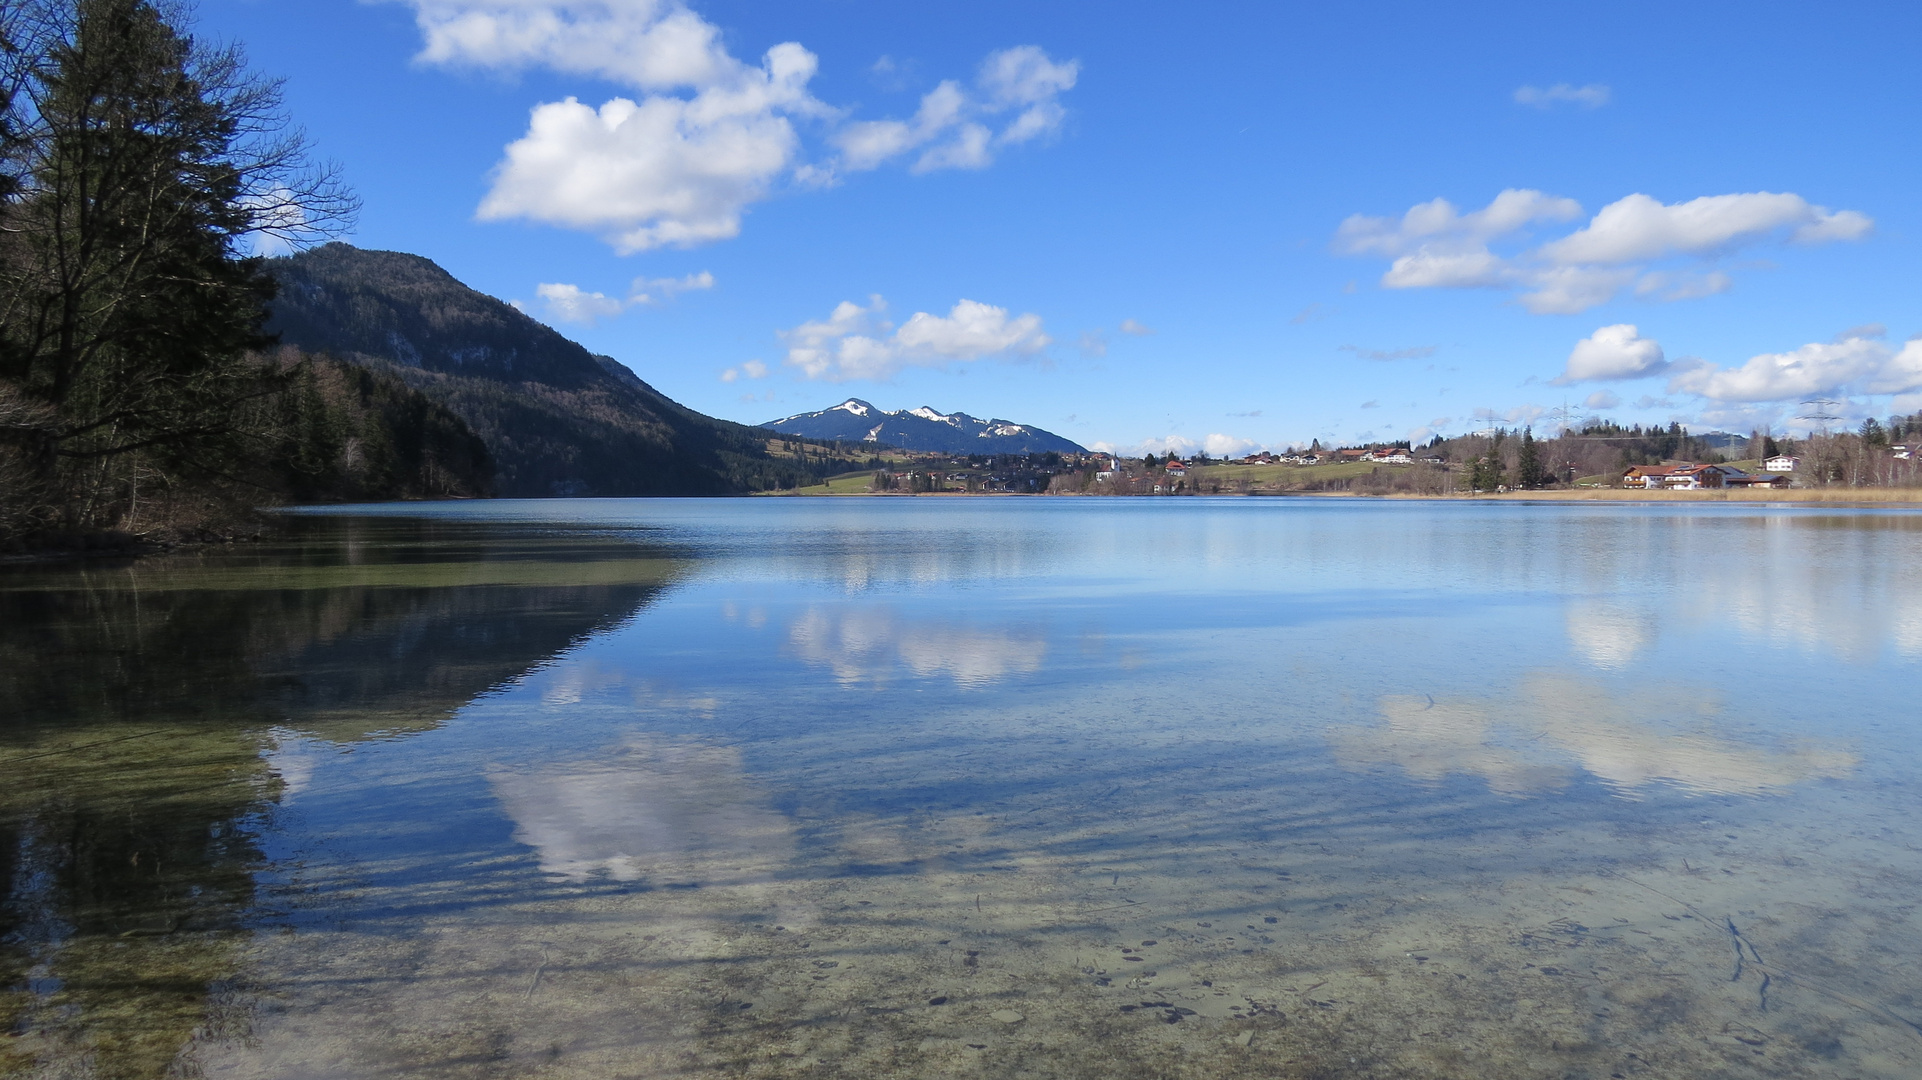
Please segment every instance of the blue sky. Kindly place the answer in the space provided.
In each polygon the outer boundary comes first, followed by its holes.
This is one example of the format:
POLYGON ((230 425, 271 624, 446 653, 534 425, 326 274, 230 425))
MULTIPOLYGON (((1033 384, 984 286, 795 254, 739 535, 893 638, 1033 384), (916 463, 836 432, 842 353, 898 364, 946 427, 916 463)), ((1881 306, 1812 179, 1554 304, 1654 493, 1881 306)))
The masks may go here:
POLYGON ((1451 434, 1570 408, 1618 420, 1790 431, 1805 398, 1837 398, 1849 417, 1922 408, 1922 215, 1919 210, 1922 6, 1895 3, 1065 4, 546 0, 201 0, 199 32, 243 43, 258 70, 286 78, 290 109, 365 200, 354 244, 415 252, 623 362, 672 397, 712 414, 753 423, 858 396, 890 409, 923 405, 1038 424, 1092 446, 1214 449, 1451 434))

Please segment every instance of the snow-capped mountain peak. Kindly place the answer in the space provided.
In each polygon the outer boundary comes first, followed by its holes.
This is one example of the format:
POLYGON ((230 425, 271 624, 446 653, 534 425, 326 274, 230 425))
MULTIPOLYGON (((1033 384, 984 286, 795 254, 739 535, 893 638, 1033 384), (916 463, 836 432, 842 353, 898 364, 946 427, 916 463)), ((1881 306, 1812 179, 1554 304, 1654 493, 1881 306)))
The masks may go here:
POLYGON ((910 415, 920 417, 927 420, 954 425, 957 417, 941 413, 926 405, 908 411, 910 415))
POLYGON ((797 414, 761 425, 784 434, 955 454, 1018 454, 1051 452, 1085 453, 1081 446, 1044 430, 999 419, 980 420, 961 412, 945 413, 925 405, 910 410, 884 411, 861 399, 851 398, 819 412, 797 414))

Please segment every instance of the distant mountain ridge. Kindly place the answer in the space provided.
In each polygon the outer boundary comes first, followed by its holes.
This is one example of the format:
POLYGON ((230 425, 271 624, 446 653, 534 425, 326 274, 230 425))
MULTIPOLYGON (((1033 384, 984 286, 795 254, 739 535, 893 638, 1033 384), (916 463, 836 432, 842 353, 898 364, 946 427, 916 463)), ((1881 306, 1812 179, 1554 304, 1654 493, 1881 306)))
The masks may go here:
POLYGON ((858 398, 851 398, 828 409, 785 417, 760 425, 776 432, 810 438, 882 444, 908 450, 961 454, 1087 453, 1085 448, 1061 436, 1032 426, 999 419, 981 420, 964 413, 944 414, 926 405, 910 410, 886 411, 858 398))
POLYGON ((483 440, 497 468, 493 489, 504 497, 710 495, 795 487, 861 464, 829 453, 778 457, 769 453, 767 431, 703 415, 668 398, 611 357, 597 355, 504 302, 471 289, 426 257, 332 243, 270 263, 281 287, 266 328, 288 345, 394 375, 462 418, 483 440))

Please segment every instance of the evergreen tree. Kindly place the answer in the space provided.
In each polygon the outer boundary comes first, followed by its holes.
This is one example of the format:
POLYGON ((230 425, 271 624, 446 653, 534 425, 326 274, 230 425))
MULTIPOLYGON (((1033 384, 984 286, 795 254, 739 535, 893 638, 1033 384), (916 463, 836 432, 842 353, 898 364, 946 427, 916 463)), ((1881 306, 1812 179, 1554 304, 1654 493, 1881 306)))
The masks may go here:
POLYGON ((275 380, 247 354, 267 342, 259 330, 274 287, 260 260, 242 251, 249 236, 268 232, 294 239, 351 215, 354 204, 327 172, 304 172, 302 142, 278 113, 278 85, 249 77, 236 50, 202 50, 175 26, 174 11, 144 0, 15 0, 7 8, 32 8, 34 37, 6 43, 27 61, 8 101, 4 129, 8 183, 0 188, 0 448, 24 474, 43 527, 91 528, 114 524, 140 464, 157 475, 229 474, 246 463, 250 449, 236 425, 241 403, 277 389, 275 380))
POLYGON ((1517 485, 1526 489, 1536 489, 1542 487, 1550 478, 1547 470, 1542 464, 1537 443, 1532 434, 1532 427, 1525 427, 1519 446, 1517 470, 1517 485))

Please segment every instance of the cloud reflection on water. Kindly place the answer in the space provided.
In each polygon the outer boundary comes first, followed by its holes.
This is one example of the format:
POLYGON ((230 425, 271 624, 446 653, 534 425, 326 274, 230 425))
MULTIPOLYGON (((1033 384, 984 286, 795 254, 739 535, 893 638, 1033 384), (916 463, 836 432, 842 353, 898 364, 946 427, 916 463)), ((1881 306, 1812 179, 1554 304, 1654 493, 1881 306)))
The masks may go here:
POLYGON ((1595 680, 1541 672, 1526 679, 1517 694, 1504 698, 1444 700, 1391 695, 1380 699, 1382 724, 1337 732, 1332 738, 1338 761, 1357 770, 1393 765, 1417 781, 1436 783, 1451 775, 1479 775, 1497 792, 1510 795, 1538 794, 1566 786, 1578 769, 1629 795, 1653 783, 1666 783, 1695 794, 1765 795, 1809 780, 1847 776, 1857 764, 1857 756, 1835 746, 1816 743, 1772 746, 1740 741, 1721 729, 1723 712, 1718 702, 1703 691, 1662 683, 1626 693, 1595 680))
POLYGON ((747 778, 737 749, 704 743, 636 736, 592 761, 559 763, 530 769, 495 768, 488 776, 498 799, 515 825, 514 839, 535 849, 543 872, 574 882, 604 875, 615 880, 745 881, 759 878, 792 855, 791 825, 747 778))
POLYGON ((1039 632, 975 626, 958 622, 902 618, 888 607, 829 608, 810 607, 788 626, 788 641, 794 653, 806 662, 831 668, 836 679, 845 685, 885 681, 898 665, 918 677, 950 676, 959 687, 982 688, 1009 677, 1036 672, 1043 666, 1048 643, 1039 632))
POLYGON ((1657 635, 1657 623, 1653 614, 1607 603, 1579 602, 1570 605, 1566 614, 1567 630, 1575 651, 1595 666, 1607 670, 1626 669, 1637 655, 1651 644, 1657 635))

